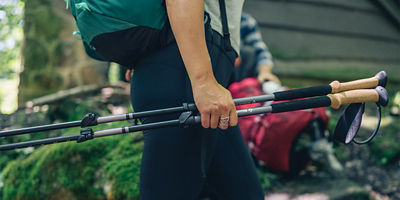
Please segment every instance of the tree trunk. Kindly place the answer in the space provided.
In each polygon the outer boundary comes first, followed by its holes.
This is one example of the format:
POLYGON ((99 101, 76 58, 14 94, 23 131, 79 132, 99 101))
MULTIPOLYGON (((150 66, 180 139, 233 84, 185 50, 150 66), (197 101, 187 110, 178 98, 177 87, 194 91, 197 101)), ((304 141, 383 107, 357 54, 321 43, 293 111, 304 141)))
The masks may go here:
POLYGON ((44 0, 30 0, 25 2, 24 29, 24 43, 22 49, 22 59, 23 71, 20 75, 20 81, 18 99, 19 105, 23 105, 28 100, 61 90, 78 86, 90 84, 103 84, 107 82, 108 63, 95 61, 87 56, 84 50, 82 43, 71 34, 77 30, 74 20, 69 10, 66 10, 64 1, 44 0))

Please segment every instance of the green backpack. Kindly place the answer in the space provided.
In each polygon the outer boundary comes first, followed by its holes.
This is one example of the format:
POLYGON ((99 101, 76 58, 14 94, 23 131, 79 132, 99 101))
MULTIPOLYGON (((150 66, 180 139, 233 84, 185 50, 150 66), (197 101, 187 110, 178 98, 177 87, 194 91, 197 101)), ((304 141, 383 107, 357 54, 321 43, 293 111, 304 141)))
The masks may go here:
POLYGON ((89 56, 98 60, 115 62, 127 66, 131 66, 140 58, 151 51, 169 43, 173 40, 172 32, 168 22, 164 0, 65 0, 67 4, 67 8, 71 6, 71 12, 74 17, 86 51, 89 56))

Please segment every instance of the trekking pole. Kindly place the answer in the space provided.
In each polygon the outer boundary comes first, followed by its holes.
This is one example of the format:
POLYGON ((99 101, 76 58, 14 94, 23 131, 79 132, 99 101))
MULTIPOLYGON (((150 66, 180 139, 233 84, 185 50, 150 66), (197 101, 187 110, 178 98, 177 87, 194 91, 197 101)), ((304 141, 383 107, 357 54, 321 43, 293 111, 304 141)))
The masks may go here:
POLYGON ((345 91, 353 90, 358 89, 364 89, 375 88, 378 86, 385 87, 387 83, 387 75, 385 71, 379 71, 374 77, 356 80, 348 82, 341 83, 338 81, 334 81, 327 85, 316 86, 312 87, 297 89, 277 92, 273 93, 274 97, 272 100, 278 101, 281 100, 288 100, 300 98, 304 98, 324 95, 333 94, 345 91))
MULTIPOLYGON (((375 89, 366 89, 352 90, 330 95, 312 98, 303 100, 299 100, 255 108, 246 109, 236 111, 239 117, 258 114, 269 113, 276 113, 321 107, 326 107, 330 106, 333 108, 338 109, 341 105, 346 104, 369 102, 375 102, 378 104, 385 106, 388 102, 388 96, 386 91, 383 87, 379 86, 375 89)), ((200 116, 194 116, 192 111, 186 111, 181 113, 178 119, 144 124, 135 125, 126 127, 103 130, 94 132, 91 128, 82 129, 80 134, 45 139, 4 145, 0 146, 0 151, 12 150, 13 149, 29 147, 63 142, 72 141, 82 142, 96 138, 121 134, 158 128, 173 126, 185 126, 197 124, 201 122, 200 116)), ((248 100, 252 100, 251 96, 248 100)))
MULTIPOLYGON (((385 71, 381 71, 374 76, 374 77, 363 79, 342 83, 338 81, 334 81, 327 85, 317 86, 312 87, 276 92, 272 94, 243 98, 234 99, 235 105, 249 104, 253 103, 270 101, 289 100, 300 98, 304 98, 332 94, 349 90, 374 88, 378 86, 385 87, 387 82, 387 75, 385 71)), ((4 131, 0 131, 0 137, 10 136, 52 130, 76 127, 80 126, 82 128, 93 126, 100 124, 118 121, 129 120, 134 120, 149 116, 167 114, 189 111, 197 111, 195 104, 184 103, 183 106, 156 110, 132 113, 111 116, 99 117, 95 113, 90 113, 84 116, 83 120, 55 124, 31 127, 4 131)))

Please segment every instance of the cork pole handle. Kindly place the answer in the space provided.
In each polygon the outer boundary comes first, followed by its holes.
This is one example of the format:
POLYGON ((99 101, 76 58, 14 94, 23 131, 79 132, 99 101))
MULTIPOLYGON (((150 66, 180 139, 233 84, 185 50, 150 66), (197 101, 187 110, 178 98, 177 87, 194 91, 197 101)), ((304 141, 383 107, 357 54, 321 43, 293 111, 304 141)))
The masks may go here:
POLYGON ((373 89, 361 89, 342 92, 341 93, 331 94, 328 95, 331 101, 331 105, 330 106, 335 109, 338 109, 341 105, 346 104, 358 103, 367 102, 376 102, 385 107, 388 103, 388 96, 387 92, 384 87, 378 86, 377 88, 373 89))
POLYGON ((332 88, 332 94, 341 92, 346 91, 360 89, 374 88, 378 86, 380 86, 385 87, 387 82, 387 75, 385 71, 381 71, 373 77, 369 78, 352 81, 343 83, 341 83, 338 81, 334 81, 329 84, 332 88))

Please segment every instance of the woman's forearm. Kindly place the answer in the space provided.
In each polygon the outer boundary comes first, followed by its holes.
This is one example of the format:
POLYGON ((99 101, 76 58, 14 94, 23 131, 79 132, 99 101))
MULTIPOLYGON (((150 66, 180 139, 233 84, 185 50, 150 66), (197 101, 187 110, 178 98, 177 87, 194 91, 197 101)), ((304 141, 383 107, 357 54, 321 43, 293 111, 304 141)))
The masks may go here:
POLYGON ((204 23, 204 0, 166 0, 168 15, 170 22, 178 47, 191 82, 194 100, 201 116, 202 126, 205 128, 214 128, 219 127, 222 129, 227 129, 229 125, 234 127, 237 123, 237 116, 235 107, 230 92, 218 84, 213 74, 210 56, 207 49, 205 36, 204 23), (220 119, 228 120, 230 124, 226 123, 220 123, 220 119))
POLYGON ((206 81, 215 80, 212 71, 210 56, 209 55, 206 44, 204 26, 204 0, 166 0, 166 4, 169 18, 172 29, 180 51, 183 60, 190 79, 192 83, 192 85, 206 81))

